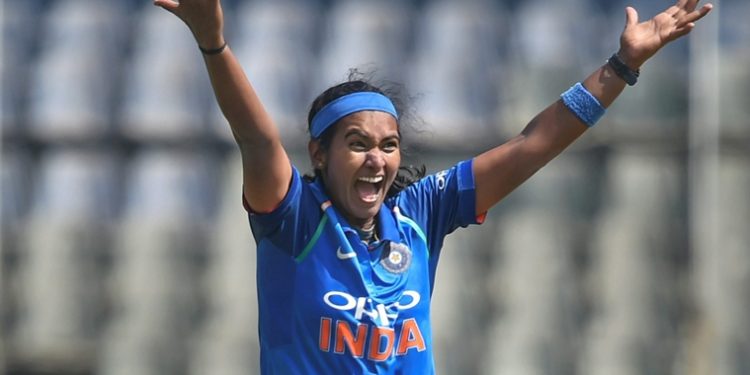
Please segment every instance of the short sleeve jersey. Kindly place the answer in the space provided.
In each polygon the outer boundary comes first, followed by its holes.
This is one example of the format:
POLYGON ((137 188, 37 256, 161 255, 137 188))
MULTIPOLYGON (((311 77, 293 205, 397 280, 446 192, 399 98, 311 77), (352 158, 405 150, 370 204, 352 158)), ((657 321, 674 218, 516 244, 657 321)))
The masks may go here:
POLYGON ((431 346, 430 303, 436 269, 444 237, 459 227, 481 222, 475 211, 475 191, 471 160, 466 160, 447 170, 425 177, 384 202, 376 218, 379 236, 375 243, 364 244, 357 233, 331 204, 320 182, 303 180, 295 167, 287 196, 273 212, 266 214, 250 214, 250 223, 257 245, 257 267, 259 310, 259 331, 261 351, 261 374, 426 374, 435 373, 431 346))

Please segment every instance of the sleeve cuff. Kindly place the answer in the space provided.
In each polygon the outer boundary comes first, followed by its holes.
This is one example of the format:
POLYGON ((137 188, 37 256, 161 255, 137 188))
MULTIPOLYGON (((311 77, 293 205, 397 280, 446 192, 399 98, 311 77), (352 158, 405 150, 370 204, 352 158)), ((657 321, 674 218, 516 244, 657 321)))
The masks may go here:
POLYGON ((486 216, 486 212, 480 213, 476 213, 476 193, 474 181, 473 166, 473 159, 469 159, 461 162, 457 165, 458 181, 459 205, 459 222, 463 225, 476 224, 480 224, 484 222, 486 216))
POLYGON ((254 220, 260 220, 266 222, 280 219, 292 204, 295 197, 299 196, 301 188, 301 178, 296 167, 292 166, 292 174, 288 190, 285 196, 273 210, 267 213, 261 213, 253 211, 246 199, 243 191, 242 198, 243 206, 245 209, 254 220))

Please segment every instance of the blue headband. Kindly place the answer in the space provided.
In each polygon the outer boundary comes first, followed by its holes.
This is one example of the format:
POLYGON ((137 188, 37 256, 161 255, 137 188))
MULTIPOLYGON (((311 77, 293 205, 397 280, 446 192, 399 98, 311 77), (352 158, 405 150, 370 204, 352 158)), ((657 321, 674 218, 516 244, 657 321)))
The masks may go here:
POLYGON ((398 116, 396 110, 392 102, 384 95, 374 92, 356 92, 338 98, 324 106, 313 118, 311 123, 310 130, 312 138, 316 139, 320 137, 323 132, 340 119, 352 113, 369 110, 384 112, 391 114, 398 120, 398 116))

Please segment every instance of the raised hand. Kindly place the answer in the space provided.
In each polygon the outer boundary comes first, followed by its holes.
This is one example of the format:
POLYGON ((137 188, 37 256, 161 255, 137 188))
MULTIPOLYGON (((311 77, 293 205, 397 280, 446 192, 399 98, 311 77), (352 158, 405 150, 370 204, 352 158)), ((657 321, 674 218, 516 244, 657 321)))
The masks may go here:
POLYGON ((188 25, 200 47, 207 49, 214 49, 220 47, 224 44, 223 29, 223 12, 219 0, 154 0, 154 5, 159 6, 174 14, 188 25))
POLYGON ((709 3, 697 9, 698 0, 678 0, 676 4, 649 20, 639 23, 637 11, 631 7, 626 7, 626 23, 625 28, 620 38, 620 50, 618 54, 630 68, 637 69, 647 60, 666 44, 687 34, 694 28, 696 22, 710 12, 713 6, 709 3))

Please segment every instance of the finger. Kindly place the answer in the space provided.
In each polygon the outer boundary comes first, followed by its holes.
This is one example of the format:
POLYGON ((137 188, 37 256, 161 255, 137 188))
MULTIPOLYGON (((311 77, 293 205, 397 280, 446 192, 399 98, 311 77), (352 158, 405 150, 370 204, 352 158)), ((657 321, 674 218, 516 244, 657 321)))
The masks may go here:
POLYGON ((707 15, 712 9, 713 5, 709 3, 702 6, 699 10, 691 12, 683 17, 680 21, 681 24, 685 24, 694 23, 707 15))
POLYGON ((672 6, 666 10, 665 9, 665 13, 670 14, 668 15, 673 16, 677 14, 681 9, 682 8, 677 5, 673 5, 675 6, 672 6))
POLYGON ((713 8, 713 4, 709 3, 704 5, 697 11, 690 13, 687 18, 688 22, 694 22, 701 19, 702 18, 708 14, 713 8))
POLYGON ((636 9, 628 6, 625 10, 626 12, 626 23, 625 27, 627 28, 631 26, 634 26, 638 24, 638 14, 636 9))
POLYGON ((670 40, 674 40, 686 35, 691 32, 694 27, 695 27, 695 23, 692 23, 692 22, 674 30, 670 35, 670 40))
POLYGON ((683 8, 684 11, 688 13, 694 11, 697 6, 698 0, 688 0, 683 8))
POLYGON ((161 7, 166 10, 172 12, 176 11, 179 6, 179 2, 171 0, 154 0, 154 5, 161 7))
POLYGON ((684 8, 686 4, 689 0, 678 0, 674 5, 668 8, 665 12, 666 13, 673 16, 677 14, 684 8))

